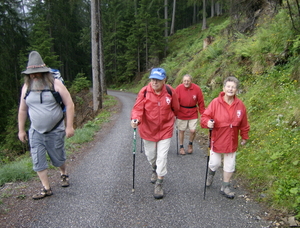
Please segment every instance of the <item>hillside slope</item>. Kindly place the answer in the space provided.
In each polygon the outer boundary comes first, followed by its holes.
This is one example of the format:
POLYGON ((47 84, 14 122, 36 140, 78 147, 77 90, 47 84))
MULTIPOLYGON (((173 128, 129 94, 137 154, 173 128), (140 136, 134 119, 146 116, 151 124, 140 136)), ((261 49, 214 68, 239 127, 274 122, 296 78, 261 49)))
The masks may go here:
MULTIPOLYGON (((248 114, 251 127, 250 138, 246 147, 240 149, 237 156, 237 169, 236 176, 245 180, 245 185, 256 195, 257 200, 265 202, 270 206, 284 213, 288 213, 300 218, 300 162, 299 143, 300 139, 299 74, 299 59, 300 47, 299 36, 293 28, 287 11, 283 8, 275 12, 268 6, 259 12, 255 30, 244 34, 232 29, 230 17, 223 17, 213 18, 208 20, 209 29, 201 32, 201 25, 196 25, 178 32, 170 38, 169 52, 168 56, 160 66, 166 69, 169 84, 175 87, 179 84, 184 74, 189 74, 193 76, 193 81, 201 87, 204 93, 206 105, 222 91, 222 83, 225 77, 232 75, 236 76, 241 82, 241 89, 238 97, 243 100, 248 110, 248 114), (212 43, 203 50, 203 42, 205 38, 210 38, 212 43)), ((149 81, 147 73, 135 90, 139 89, 149 81)), ((200 133, 205 129, 199 129, 200 133)))

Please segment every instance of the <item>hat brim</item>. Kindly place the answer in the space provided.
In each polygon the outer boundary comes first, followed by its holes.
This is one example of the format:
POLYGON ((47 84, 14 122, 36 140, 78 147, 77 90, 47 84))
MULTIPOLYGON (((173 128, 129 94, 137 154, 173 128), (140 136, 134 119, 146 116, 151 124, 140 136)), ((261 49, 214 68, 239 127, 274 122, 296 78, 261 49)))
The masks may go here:
POLYGON ((163 80, 166 78, 160 75, 154 74, 155 75, 150 75, 149 79, 154 79, 163 80))
POLYGON ((43 68, 30 68, 22 72, 22 74, 26 74, 41 73, 50 72, 51 70, 52 69, 45 67, 41 67, 43 68))

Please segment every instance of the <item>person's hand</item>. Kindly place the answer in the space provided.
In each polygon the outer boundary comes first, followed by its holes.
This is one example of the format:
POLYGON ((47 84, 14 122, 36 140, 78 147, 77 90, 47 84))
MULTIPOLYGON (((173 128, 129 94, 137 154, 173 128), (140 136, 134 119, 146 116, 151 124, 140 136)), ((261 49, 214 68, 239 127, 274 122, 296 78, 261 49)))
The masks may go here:
POLYGON ((241 141, 241 145, 245 145, 247 141, 248 140, 242 139, 241 141))
POLYGON ((207 122, 207 126, 209 129, 213 129, 214 127, 214 121, 210 120, 207 122))
POLYGON ((132 121, 131 119, 131 124, 132 128, 137 128, 139 121, 135 119, 133 119, 132 121))
POLYGON ((19 131, 18 136, 20 141, 24 143, 28 141, 28 137, 26 132, 24 131, 19 131))
POLYGON ((74 136, 74 128, 72 127, 67 127, 65 131, 66 131, 66 138, 70 138, 70 137, 74 136))

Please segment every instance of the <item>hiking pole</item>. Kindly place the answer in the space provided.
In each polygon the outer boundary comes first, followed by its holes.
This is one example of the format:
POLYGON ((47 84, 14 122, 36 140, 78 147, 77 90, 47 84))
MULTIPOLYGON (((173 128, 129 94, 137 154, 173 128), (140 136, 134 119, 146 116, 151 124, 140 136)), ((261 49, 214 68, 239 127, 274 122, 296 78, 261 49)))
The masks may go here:
MULTIPOLYGON (((206 191, 206 184, 208 172, 209 164, 210 151, 211 147, 211 142, 212 128, 210 128, 209 131, 209 135, 208 150, 207 159, 206 170, 205 177, 204 190, 204 194, 203 198, 205 201, 206 191)), ((209 120, 213 122, 213 119, 209 120)))
MULTIPOLYGON (((134 128, 133 139, 133 183, 132 192, 136 191, 135 190, 134 186, 135 182, 135 161, 136 145, 136 128, 134 128)), ((134 120, 134 122, 137 122, 137 120, 134 120)))
POLYGON ((141 137, 141 149, 140 153, 143 153, 143 148, 142 150, 143 143, 143 139, 141 137))
POLYGON ((177 157, 178 155, 178 127, 176 122, 176 134, 177 148, 177 157))

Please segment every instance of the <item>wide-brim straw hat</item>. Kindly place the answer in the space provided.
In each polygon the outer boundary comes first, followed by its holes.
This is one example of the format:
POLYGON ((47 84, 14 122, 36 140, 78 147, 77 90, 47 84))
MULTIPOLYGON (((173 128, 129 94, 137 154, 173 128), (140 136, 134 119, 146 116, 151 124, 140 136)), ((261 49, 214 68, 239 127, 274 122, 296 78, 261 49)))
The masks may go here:
POLYGON ((39 73, 50 72, 51 69, 45 66, 47 65, 43 62, 43 61, 40 55, 37 51, 32 51, 29 55, 29 61, 28 59, 27 69, 21 73, 24 74, 28 74, 39 73))

